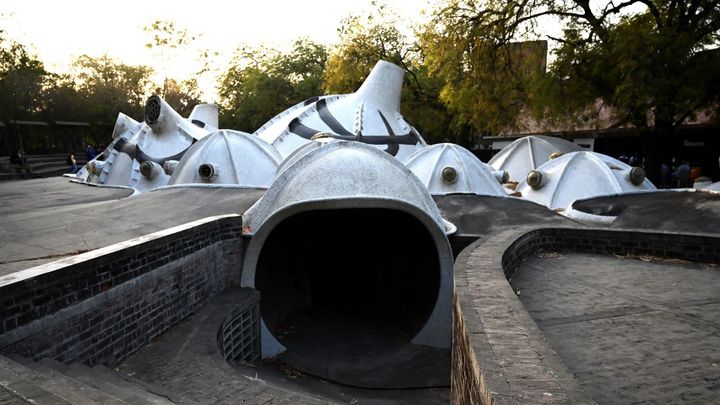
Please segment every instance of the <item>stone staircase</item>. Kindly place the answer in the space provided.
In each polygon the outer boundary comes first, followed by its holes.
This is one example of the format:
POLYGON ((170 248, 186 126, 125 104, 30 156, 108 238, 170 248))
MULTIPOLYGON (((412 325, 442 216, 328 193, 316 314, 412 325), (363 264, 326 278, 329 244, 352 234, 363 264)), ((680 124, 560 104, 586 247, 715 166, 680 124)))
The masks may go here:
POLYGON ((70 405, 99 404, 122 405, 127 404, 150 405, 177 404, 198 404, 196 402, 165 391, 161 388, 122 376, 110 368, 102 365, 90 367, 78 363, 64 364, 48 358, 36 361, 13 355, 0 357, 0 404, 5 405, 35 404, 40 405, 70 405))
MULTIPOLYGON (((69 167, 66 162, 67 154, 49 154, 45 155, 26 155, 27 162, 30 167, 30 173, 26 173, 23 169, 16 164, 11 164, 8 157, 0 157, 0 180, 36 178, 59 176, 65 173, 69 173, 69 167)), ((79 170, 86 162, 84 153, 76 155, 76 161, 79 170)))

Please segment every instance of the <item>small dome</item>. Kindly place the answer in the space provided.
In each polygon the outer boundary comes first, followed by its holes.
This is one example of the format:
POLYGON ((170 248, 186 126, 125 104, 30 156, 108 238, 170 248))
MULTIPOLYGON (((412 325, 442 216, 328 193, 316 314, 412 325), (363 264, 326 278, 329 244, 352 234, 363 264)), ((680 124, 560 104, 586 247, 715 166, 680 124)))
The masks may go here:
POLYGON ((564 139, 546 136, 527 136, 516 140, 505 147, 492 158, 488 163, 495 170, 503 170, 508 172, 511 180, 519 182, 524 179, 530 171, 537 168, 549 160, 551 155, 556 154, 563 154, 583 150, 581 147, 564 139))
POLYGON ((641 169, 632 167, 611 157, 593 152, 583 151, 569 153, 547 162, 528 174, 525 180, 521 181, 516 189, 525 198, 546 206, 551 209, 565 209, 575 200, 605 195, 632 193, 657 189, 650 181, 644 178, 644 173, 641 169))
POLYGON ((275 117, 255 132, 262 139, 274 145, 284 158, 291 154, 294 150, 311 140, 312 136, 320 132, 327 132, 337 139, 355 141, 370 144, 385 151, 398 158, 406 157, 426 144, 418 132, 400 115, 400 99, 404 74, 404 69, 385 61, 379 61, 368 76, 357 92, 347 95, 316 97, 294 106, 275 117))
POLYGON ((230 130, 218 130, 199 141, 189 148, 174 170, 168 184, 172 185, 198 183, 231 184, 253 187, 269 187, 275 177, 277 167, 281 159, 279 153, 270 145, 255 136, 243 132, 230 130))
POLYGON ((421 211, 440 227, 447 230, 453 226, 443 220, 434 202, 423 185, 408 169, 395 159, 373 147, 356 142, 336 141, 322 146, 307 154, 285 169, 276 179, 263 197, 243 215, 243 222, 253 232, 269 217, 276 212, 293 205, 304 203, 335 201, 354 201, 359 206, 365 202, 373 200, 393 205, 393 201, 421 211))
POLYGON ((707 186, 702 188, 702 189, 711 191, 720 192, 720 182, 716 182, 707 186))
POLYGON ((449 143, 444 143, 428 146, 417 151, 407 158, 403 162, 421 181, 432 195, 440 195, 458 193, 506 197, 507 194, 501 184, 502 174, 498 178, 490 166, 482 162, 468 150, 458 145, 449 143))

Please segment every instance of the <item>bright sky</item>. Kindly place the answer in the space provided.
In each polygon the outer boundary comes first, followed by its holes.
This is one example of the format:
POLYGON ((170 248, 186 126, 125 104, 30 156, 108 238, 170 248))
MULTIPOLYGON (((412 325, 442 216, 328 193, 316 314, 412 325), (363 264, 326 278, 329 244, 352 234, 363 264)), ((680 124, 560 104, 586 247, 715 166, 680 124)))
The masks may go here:
MULTIPOLYGON (((192 34, 203 34, 196 46, 220 53, 213 63, 222 69, 237 46, 243 43, 254 44, 265 44, 282 49, 287 47, 295 38, 306 37, 318 42, 329 44, 338 43, 337 30, 342 19, 352 14, 365 15, 371 8, 371 0, 255 0, 251 1, 207 0, 196 1, 178 0, 93 0, 0 0, 0 26, 9 36, 31 48, 51 71, 63 72, 78 55, 100 56, 105 53, 129 64, 147 64, 159 71, 166 69, 169 76, 185 79, 198 69, 195 56, 198 49, 186 49, 184 55, 176 55, 168 66, 162 66, 156 54, 145 47, 150 37, 142 29, 157 20, 174 21, 177 27, 186 29, 192 34)), ((425 21, 420 10, 430 8, 431 0, 384 0, 410 25, 425 21)), ((214 97, 213 80, 206 80, 201 86, 209 99, 214 97)))

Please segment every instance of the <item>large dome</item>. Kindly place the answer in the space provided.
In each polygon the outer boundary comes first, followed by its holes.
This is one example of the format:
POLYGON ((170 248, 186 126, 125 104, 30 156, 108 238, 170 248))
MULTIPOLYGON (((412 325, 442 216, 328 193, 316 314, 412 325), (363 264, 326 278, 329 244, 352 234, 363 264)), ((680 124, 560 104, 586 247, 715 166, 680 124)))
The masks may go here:
POLYGON ((530 171, 537 168, 549 160, 552 154, 563 154, 583 150, 581 147, 564 139, 546 136, 527 136, 516 140, 505 147, 487 163, 496 170, 503 170, 508 172, 511 180, 518 182, 525 178, 530 171))
POLYGON ((434 202, 421 182, 404 166, 396 160, 372 147, 354 142, 339 141, 329 143, 307 153, 279 174, 265 195, 243 215, 243 221, 251 232, 259 227, 265 220, 276 212, 293 205, 327 201, 344 201, 377 200, 394 201, 410 206, 421 211, 443 229, 448 225, 443 219, 434 202))
POLYGON ((504 172, 494 173, 492 167, 482 162, 468 150, 458 145, 449 143, 444 143, 428 146, 417 151, 407 158, 403 162, 420 180, 432 195, 440 195, 458 193, 499 196, 497 197, 507 197, 505 189, 501 184, 504 172))
MULTIPOLYGON (((315 272, 321 261, 318 257, 337 257, 337 261, 325 262, 322 273, 328 287, 334 285, 328 280, 343 276, 352 264, 343 263, 361 254, 368 267, 358 268, 355 274, 362 278, 365 271, 384 264, 392 250, 406 242, 415 249, 414 238, 422 236, 428 244, 421 248, 422 253, 431 252, 433 257, 411 265, 397 265, 382 274, 403 269, 418 278, 422 267, 430 273, 424 273, 432 286, 427 294, 410 294, 408 298, 423 298, 425 310, 411 337, 414 344, 445 348, 450 346, 452 279, 452 253, 445 234, 454 231, 454 227, 442 218, 439 210, 423 185, 402 163, 374 147, 357 142, 337 141, 320 146, 301 157, 281 172, 263 197, 243 215, 244 234, 252 236, 245 257, 241 284, 246 287, 259 288, 264 297, 264 307, 261 327, 262 357, 271 357, 287 349, 272 335, 278 320, 287 310, 292 311, 303 306, 295 299, 304 294, 283 292, 286 281, 296 276, 305 263, 316 263, 305 270, 315 272), (403 217, 416 226, 415 231, 407 234, 394 221, 403 217), (315 235, 315 239, 308 239, 308 232, 329 227, 333 229, 332 233, 315 235), (295 247, 311 241, 312 248, 295 250, 297 256, 287 256, 295 247), (360 240, 356 240, 359 234, 366 235, 360 240), (298 244, 290 241, 302 238, 298 244), (330 248, 330 240, 337 249, 330 248), (305 225, 308 215, 312 220, 305 225)), ((397 252, 398 257, 419 255, 421 252, 397 252)), ((299 281, 298 289, 307 284, 305 279, 299 281)), ((413 285, 403 281, 398 287, 413 285)), ((350 282, 346 287, 352 290, 354 285, 350 282)))
POLYGON ((275 177, 277 167, 281 159, 279 153, 270 145, 255 136, 243 132, 231 130, 219 130, 209 135, 196 143, 187 151, 174 170, 168 184, 172 185, 198 183, 213 184, 230 184, 251 187, 269 187, 275 177))
POLYGON ((317 97, 294 106, 275 117, 255 132, 262 139, 274 145, 284 158, 291 154, 297 148, 310 141, 315 134, 322 132, 330 134, 337 139, 357 141, 370 144, 385 151, 398 158, 406 157, 426 143, 419 134, 400 114, 400 99, 404 74, 404 70, 386 61, 379 61, 358 90, 353 94, 317 97))
POLYGON ((574 201, 604 195, 620 194, 656 190, 655 186, 645 178, 642 169, 632 167, 611 157, 594 152, 583 151, 569 153, 545 163, 532 172, 515 189, 521 193, 522 197, 546 206, 551 209, 565 209, 574 201))

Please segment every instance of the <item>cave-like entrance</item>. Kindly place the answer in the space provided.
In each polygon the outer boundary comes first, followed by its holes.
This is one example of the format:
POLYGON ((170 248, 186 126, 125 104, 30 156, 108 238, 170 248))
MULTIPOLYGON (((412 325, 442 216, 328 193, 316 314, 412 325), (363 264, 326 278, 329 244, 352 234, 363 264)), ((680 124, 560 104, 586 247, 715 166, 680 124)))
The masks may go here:
POLYGON ((392 388, 414 386, 443 385, 449 377, 444 372, 449 370, 449 351, 410 344, 412 340, 428 319, 436 303, 440 287, 441 272, 437 246, 428 229, 415 217, 405 212, 391 209, 335 209, 302 212, 282 220, 268 235, 260 250, 255 273, 255 288, 261 292, 261 315, 269 331, 288 350, 280 357, 293 367, 310 374, 354 385, 392 388))

